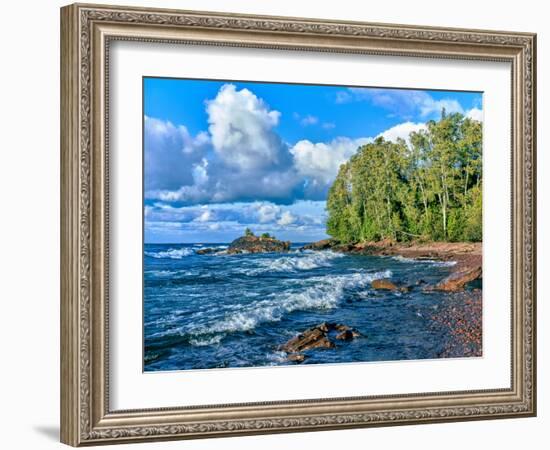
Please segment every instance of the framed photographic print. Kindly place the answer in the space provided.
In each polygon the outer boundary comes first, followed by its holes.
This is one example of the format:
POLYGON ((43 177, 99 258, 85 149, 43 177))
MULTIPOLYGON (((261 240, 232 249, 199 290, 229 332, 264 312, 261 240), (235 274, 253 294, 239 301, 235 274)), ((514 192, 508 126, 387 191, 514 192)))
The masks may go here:
POLYGON ((535 289, 535 130, 536 40, 533 34, 121 7, 76 4, 61 9, 62 315, 61 440, 73 446, 83 445, 527 416, 536 414, 535 289))

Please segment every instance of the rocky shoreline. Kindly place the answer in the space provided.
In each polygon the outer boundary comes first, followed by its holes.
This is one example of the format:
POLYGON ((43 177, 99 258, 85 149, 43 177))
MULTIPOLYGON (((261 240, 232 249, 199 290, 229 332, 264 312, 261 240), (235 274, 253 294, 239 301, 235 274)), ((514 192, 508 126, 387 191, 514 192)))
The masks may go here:
MULTIPOLYGON (((467 284, 482 277, 482 243, 451 243, 443 242, 421 243, 398 243, 390 241, 371 242, 356 244, 344 244, 328 239, 306 245, 301 249, 319 251, 328 250, 353 254, 384 256, 397 256, 421 260, 425 259, 451 262, 455 262, 450 275, 433 285, 425 285, 422 279, 411 285, 406 285, 387 279, 373 280, 371 284, 372 289, 394 291, 404 293, 414 289, 421 289, 425 292, 441 291, 454 293, 453 303, 434 314, 431 318, 436 326, 447 328, 451 337, 440 357, 471 356, 482 356, 482 289, 464 290, 467 284)), ((279 347, 281 351, 287 352, 289 362, 302 363, 307 357, 307 350, 319 348, 328 349, 337 348, 333 339, 352 340, 361 336, 360 332, 342 324, 323 323, 306 330, 279 347)))
MULTIPOLYGON (((466 285, 474 280, 482 278, 482 243, 448 242, 410 242, 404 243, 387 240, 349 244, 343 244, 331 239, 327 239, 304 245, 303 250, 329 250, 346 253, 379 256, 399 256, 405 258, 421 260, 425 259, 457 263, 452 268, 452 273, 447 277, 434 285, 424 287, 424 291, 440 291, 457 292, 463 290, 466 285)), ((379 289, 396 290, 408 290, 413 286, 398 286, 390 280, 374 280, 373 287, 379 284, 379 289)))
MULTIPOLYGON (((452 338, 441 357, 449 357, 465 354, 472 356, 481 356, 481 301, 482 297, 480 289, 466 289, 468 284, 482 277, 482 243, 418 242, 410 242, 404 243, 387 240, 352 244, 342 244, 330 238, 304 245, 300 250, 329 251, 360 255, 401 257, 409 259, 454 262, 450 274, 435 284, 427 284, 423 279, 416 280, 411 284, 404 284, 401 280, 381 279, 373 280, 370 285, 373 289, 406 293, 413 290, 421 290, 426 293, 438 291, 455 294, 452 307, 446 307, 433 316, 434 326, 447 327, 452 338)), ((308 351, 315 349, 335 349, 340 345, 335 343, 350 341, 362 336, 360 332, 344 324, 325 322, 304 330, 285 343, 279 346, 279 350, 285 352, 288 362, 303 363, 308 357, 308 351)), ((287 241, 281 241, 269 236, 247 235, 234 240, 229 246, 227 254, 237 254, 275 252, 289 252, 291 243, 287 241)), ((206 255, 211 249, 203 249, 206 255)))

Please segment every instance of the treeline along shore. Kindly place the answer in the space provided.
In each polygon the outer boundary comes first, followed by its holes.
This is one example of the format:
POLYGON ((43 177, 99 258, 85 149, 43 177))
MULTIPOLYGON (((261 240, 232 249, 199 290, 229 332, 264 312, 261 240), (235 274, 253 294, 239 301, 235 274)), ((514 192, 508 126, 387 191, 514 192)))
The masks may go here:
POLYGON ((428 121, 424 129, 409 134, 408 142, 400 139, 396 142, 385 141, 382 137, 361 147, 351 159, 340 167, 339 172, 329 191, 327 201, 327 234, 344 243, 371 241, 390 239, 401 242, 413 240, 458 242, 463 241, 482 241, 482 124, 458 113, 447 115, 443 109, 440 121, 428 121))

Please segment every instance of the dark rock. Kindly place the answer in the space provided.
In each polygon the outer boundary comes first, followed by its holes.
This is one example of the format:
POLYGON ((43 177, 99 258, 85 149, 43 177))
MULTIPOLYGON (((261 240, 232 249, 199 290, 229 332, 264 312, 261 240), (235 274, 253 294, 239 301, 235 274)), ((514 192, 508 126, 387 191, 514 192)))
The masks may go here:
POLYGON ((334 343, 329 340, 325 332, 318 327, 314 327, 305 331, 302 333, 291 339, 280 348, 287 353, 295 353, 307 350, 319 348, 334 348, 334 343))
POLYGON ((482 269, 481 265, 476 265, 474 266, 470 266, 464 267, 445 278, 435 285, 426 287, 425 291, 434 291, 432 290, 440 291, 455 292, 463 290, 466 284, 479 278, 482 276, 482 269))
POLYGON ((282 241, 272 238, 253 236, 243 236, 233 241, 230 245, 227 251, 228 254, 251 253, 280 252, 287 252, 290 248, 290 241, 282 241))
POLYGON ((327 322, 324 322, 322 323, 311 329, 311 330, 316 329, 317 329, 323 332, 323 333, 327 333, 332 329, 334 328, 335 324, 327 322))
POLYGON ((348 341, 360 336, 359 332, 346 325, 330 322, 324 322, 316 326, 306 330, 288 341, 279 348, 281 350, 291 354, 295 354, 312 349, 325 348, 334 348, 335 344, 330 340, 329 335, 332 332, 337 332, 335 339, 348 341))
POLYGON ((196 254, 201 255, 209 254, 217 252, 217 249, 213 248, 202 248, 195 251, 196 254))
POLYGON ((352 252, 356 252, 357 250, 355 246, 355 244, 338 244, 331 247, 333 251, 347 253, 352 252))
POLYGON ((354 337, 354 332, 350 330, 344 330, 336 335, 335 338, 335 339, 342 340, 346 341, 353 340, 355 336, 354 337))
POLYGON ((326 239, 310 243, 303 246, 302 249, 307 250, 324 250, 332 248, 335 244, 335 241, 331 239, 326 239))

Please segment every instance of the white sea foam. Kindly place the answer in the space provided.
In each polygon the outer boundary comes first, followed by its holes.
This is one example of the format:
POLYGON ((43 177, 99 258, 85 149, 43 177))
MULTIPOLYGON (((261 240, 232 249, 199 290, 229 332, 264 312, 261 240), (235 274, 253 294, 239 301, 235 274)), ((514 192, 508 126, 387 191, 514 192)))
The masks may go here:
POLYGON ((210 337, 200 338, 193 338, 189 340, 190 344, 196 346, 206 346, 213 345, 218 343, 222 340, 223 336, 224 335, 218 334, 220 335, 215 335, 210 337))
POLYGON ((441 267, 450 267, 456 265, 456 261, 441 261, 429 259, 421 259, 409 258, 405 257, 398 255, 391 258, 400 262, 409 263, 423 263, 441 267))
POLYGON ((296 252, 293 256, 284 256, 274 259, 260 259, 256 261, 257 267, 239 269, 239 271, 248 275, 256 275, 261 273, 276 272, 292 272, 308 270, 312 270, 317 268, 330 266, 331 260, 343 257, 343 254, 330 251, 314 251, 316 252, 300 253, 296 252))
POLYGON ((343 275, 328 275, 311 278, 307 280, 307 287, 299 289, 292 289, 282 293, 270 295, 267 299, 236 308, 226 314, 224 318, 210 323, 195 326, 187 331, 191 337, 190 343, 199 342, 203 345, 213 336, 220 336, 216 343, 229 333, 254 330, 261 323, 280 321, 284 315, 295 311, 332 309, 336 307, 343 298, 346 290, 350 289, 366 287, 375 279, 392 277, 391 271, 387 270, 382 272, 370 273, 355 273, 343 275))
POLYGON ((182 248, 178 249, 170 249, 165 251, 153 252, 144 252, 147 256, 159 259, 181 259, 186 256, 193 254, 193 250, 189 248, 182 248))
POLYGON ((158 277, 162 277, 171 276, 177 273, 176 271, 166 270, 150 270, 145 272, 145 273, 148 274, 158 277))

